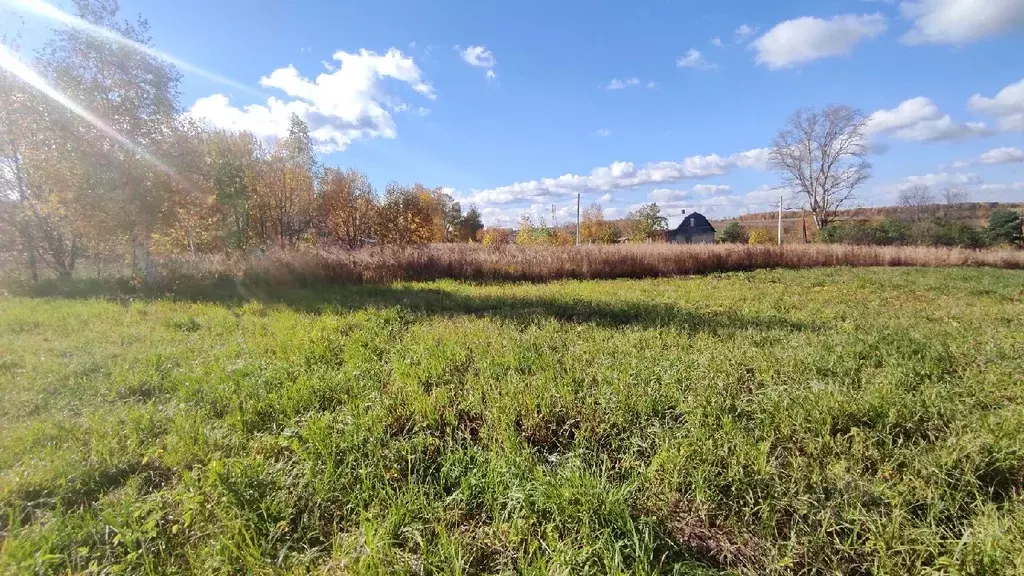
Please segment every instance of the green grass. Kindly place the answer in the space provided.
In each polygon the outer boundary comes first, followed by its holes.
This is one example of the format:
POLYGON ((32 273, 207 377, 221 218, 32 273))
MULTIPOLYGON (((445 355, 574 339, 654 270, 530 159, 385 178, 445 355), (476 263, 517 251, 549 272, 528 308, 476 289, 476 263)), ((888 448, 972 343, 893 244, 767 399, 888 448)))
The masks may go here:
POLYGON ((741 273, 687 279, 487 285, 442 282, 252 294, 206 301, 0 298, 0 573, 308 573, 521 574, 914 573, 1020 574, 1024 565, 1024 273, 983 269, 819 269, 741 273))

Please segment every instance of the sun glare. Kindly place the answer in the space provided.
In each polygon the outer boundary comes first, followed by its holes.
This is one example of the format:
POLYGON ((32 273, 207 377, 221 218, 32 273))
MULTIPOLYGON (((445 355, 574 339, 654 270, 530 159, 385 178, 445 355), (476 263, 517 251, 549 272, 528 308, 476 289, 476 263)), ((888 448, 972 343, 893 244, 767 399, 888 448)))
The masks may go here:
POLYGON ((17 54, 5 45, 0 44, 0 67, 88 122, 104 133, 169 175, 177 181, 182 181, 174 170, 108 125, 83 107, 59 91, 50 86, 48 82, 31 68, 20 60, 17 54))
POLYGON ((113 31, 94 24, 68 13, 53 5, 42 0, 0 0, 0 4, 6 4, 16 9, 51 20, 119 44, 125 45, 174 65, 182 70, 193 73, 211 81, 237 89, 256 96, 264 96, 260 91, 230 79, 196 66, 164 52, 129 39, 113 31))

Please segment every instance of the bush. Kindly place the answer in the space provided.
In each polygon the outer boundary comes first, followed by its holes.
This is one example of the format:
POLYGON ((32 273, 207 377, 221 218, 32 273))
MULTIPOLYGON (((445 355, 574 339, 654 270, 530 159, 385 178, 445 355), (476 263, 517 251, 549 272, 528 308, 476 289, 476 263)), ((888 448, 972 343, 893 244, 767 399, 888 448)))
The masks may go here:
POLYGON ((939 217, 933 217, 924 221, 909 223, 893 218, 888 218, 880 222, 856 221, 833 224, 818 233, 816 240, 827 244, 841 244, 883 246, 897 246, 908 245, 980 248, 987 245, 986 235, 964 223, 939 217))
POLYGON ((737 221, 733 221, 727 226, 723 230, 719 235, 718 241, 722 243, 737 243, 744 244, 749 241, 749 235, 746 229, 737 221))
POLYGON ((1006 244, 1014 246, 1020 246, 1024 245, 1024 231, 1022 231, 1022 220, 1024 220, 1019 212, 1008 209, 997 209, 990 214, 987 231, 987 236, 989 241, 995 244, 1006 244))
POLYGON ((753 245, 770 245, 777 244, 777 239, 776 235, 766 228, 756 228, 749 233, 748 244, 753 245))

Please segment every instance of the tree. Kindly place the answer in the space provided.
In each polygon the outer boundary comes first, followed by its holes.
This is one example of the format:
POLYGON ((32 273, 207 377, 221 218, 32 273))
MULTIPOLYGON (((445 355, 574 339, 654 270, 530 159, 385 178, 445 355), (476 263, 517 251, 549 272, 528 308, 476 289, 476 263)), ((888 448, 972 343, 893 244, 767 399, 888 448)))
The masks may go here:
POLYGON ((745 228, 737 221, 733 221, 725 227, 719 236, 719 241, 723 243, 739 243, 743 244, 747 243, 749 239, 749 235, 745 228))
POLYGON ((597 203, 593 203, 583 211, 580 228, 581 242, 588 243, 614 243, 617 239, 617 233, 614 225, 604 219, 604 211, 601 205, 597 203))
POLYGON ((321 197, 327 235, 350 249, 361 247, 372 237, 377 204, 374 188, 365 174, 351 169, 345 172, 333 168, 326 171, 321 197))
MULTIPOLYGON (((88 205, 93 213, 89 219, 89 231, 103 237, 118 235, 129 238, 133 265, 137 273, 148 281, 155 275, 150 246, 153 233, 163 215, 167 198, 174 190, 189 185, 164 161, 175 144, 174 127, 179 111, 177 99, 180 74, 173 66, 151 54, 107 37, 70 27, 58 29, 41 54, 39 64, 42 74, 62 93, 72 95, 79 105, 97 115, 108 128, 123 138, 116 138, 105 130, 63 109, 51 118, 48 128, 62 128, 61 136, 75 148, 73 158, 82 164, 84 193, 91 196, 88 205)), ((118 21, 119 6, 116 0, 74 0, 76 15, 91 24, 105 28, 139 44, 150 45, 149 26, 146 20, 118 21)))
POLYGON ((910 218, 915 221, 919 221, 922 217, 926 215, 929 207, 935 204, 935 198, 932 194, 929 187, 924 184, 916 184, 900 191, 898 199, 898 205, 905 209, 910 218))
POLYGON ((519 219, 515 241, 516 244, 523 245, 531 245, 536 244, 536 233, 534 225, 530 216, 526 214, 522 214, 519 219))
POLYGON ((316 170, 315 154, 309 132, 309 125, 294 113, 290 119, 288 136, 281 140, 271 156, 269 164, 271 175, 268 198, 271 221, 277 235, 280 246, 284 248, 297 242, 302 234, 309 229, 313 213, 314 199, 314 174, 316 170))
POLYGON ((480 233, 484 228, 484 224, 482 223, 481 216, 475 205, 471 205, 465 216, 460 219, 459 226, 458 240, 463 242, 472 241, 476 241, 479 237, 480 233))
POLYGON ((866 160, 867 149, 864 131, 867 118, 862 112, 846 106, 832 105, 821 111, 810 109, 798 110, 789 119, 786 127, 779 131, 773 142, 769 157, 769 164, 782 175, 783 187, 794 190, 813 215, 817 228, 821 230, 834 220, 843 206, 854 199, 856 188, 871 176, 871 164, 866 160))
POLYGON ((1016 246, 1021 246, 1024 242, 1024 231, 1022 231, 1022 222, 1024 219, 1020 213, 1014 210, 1003 208, 993 210, 989 217, 987 232, 989 239, 992 243, 998 244, 1003 243, 1016 246))
POLYGON ((489 227, 479 231, 477 238, 484 246, 490 246, 510 244, 513 237, 512 230, 505 228, 499 228, 489 227))
POLYGON ((7 246, 24 256, 32 281, 38 280, 40 265, 47 266, 63 278, 70 277, 85 249, 84 237, 89 219, 86 214, 92 207, 86 169, 91 163, 82 160, 85 148, 76 144, 76 126, 67 111, 5 70, 0 70, 0 191, 3 195, 0 224, 6 233, 7 246))
POLYGON ((748 239, 748 244, 753 245, 772 245, 776 244, 777 240, 776 234, 766 228, 756 228, 750 231, 748 239))
POLYGON ((943 202, 948 205, 952 205, 965 203, 968 201, 969 197, 968 193, 963 189, 958 187, 948 187, 943 190, 941 197, 943 202))
POLYGON ((643 241, 653 239, 658 232, 663 231, 667 229, 667 218, 662 215, 660 207, 655 203, 651 203, 643 206, 627 215, 627 220, 630 220, 632 225, 632 232, 631 236, 634 241, 643 241))
POLYGON ((257 237, 253 227, 258 208, 260 166, 267 155, 261 141, 249 132, 233 133, 217 131, 207 135, 205 157, 206 177, 214 191, 226 247, 239 249, 247 247, 257 237))
POLYGON ((409 188, 393 182, 386 187, 384 198, 377 212, 376 227, 377 238, 381 243, 403 245, 420 244, 444 241, 446 233, 442 206, 444 193, 441 188, 429 189, 418 183, 409 188))
POLYGON ((461 224, 463 217, 460 204, 452 198, 449 194, 438 188, 433 193, 433 197, 439 211, 440 223, 443 231, 442 236, 442 241, 451 242, 460 239, 461 224))

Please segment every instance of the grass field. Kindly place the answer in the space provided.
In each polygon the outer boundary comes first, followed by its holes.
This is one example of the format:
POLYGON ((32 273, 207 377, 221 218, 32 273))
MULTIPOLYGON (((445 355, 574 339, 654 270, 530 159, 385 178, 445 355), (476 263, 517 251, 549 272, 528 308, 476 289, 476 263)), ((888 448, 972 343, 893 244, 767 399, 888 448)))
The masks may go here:
POLYGON ((476 285, 447 281, 265 292, 212 300, 0 298, 0 573, 585 574, 845 573, 850 574, 1021 574, 1024 563, 1024 272, 986 269, 822 269, 744 272, 694 278, 476 285))

